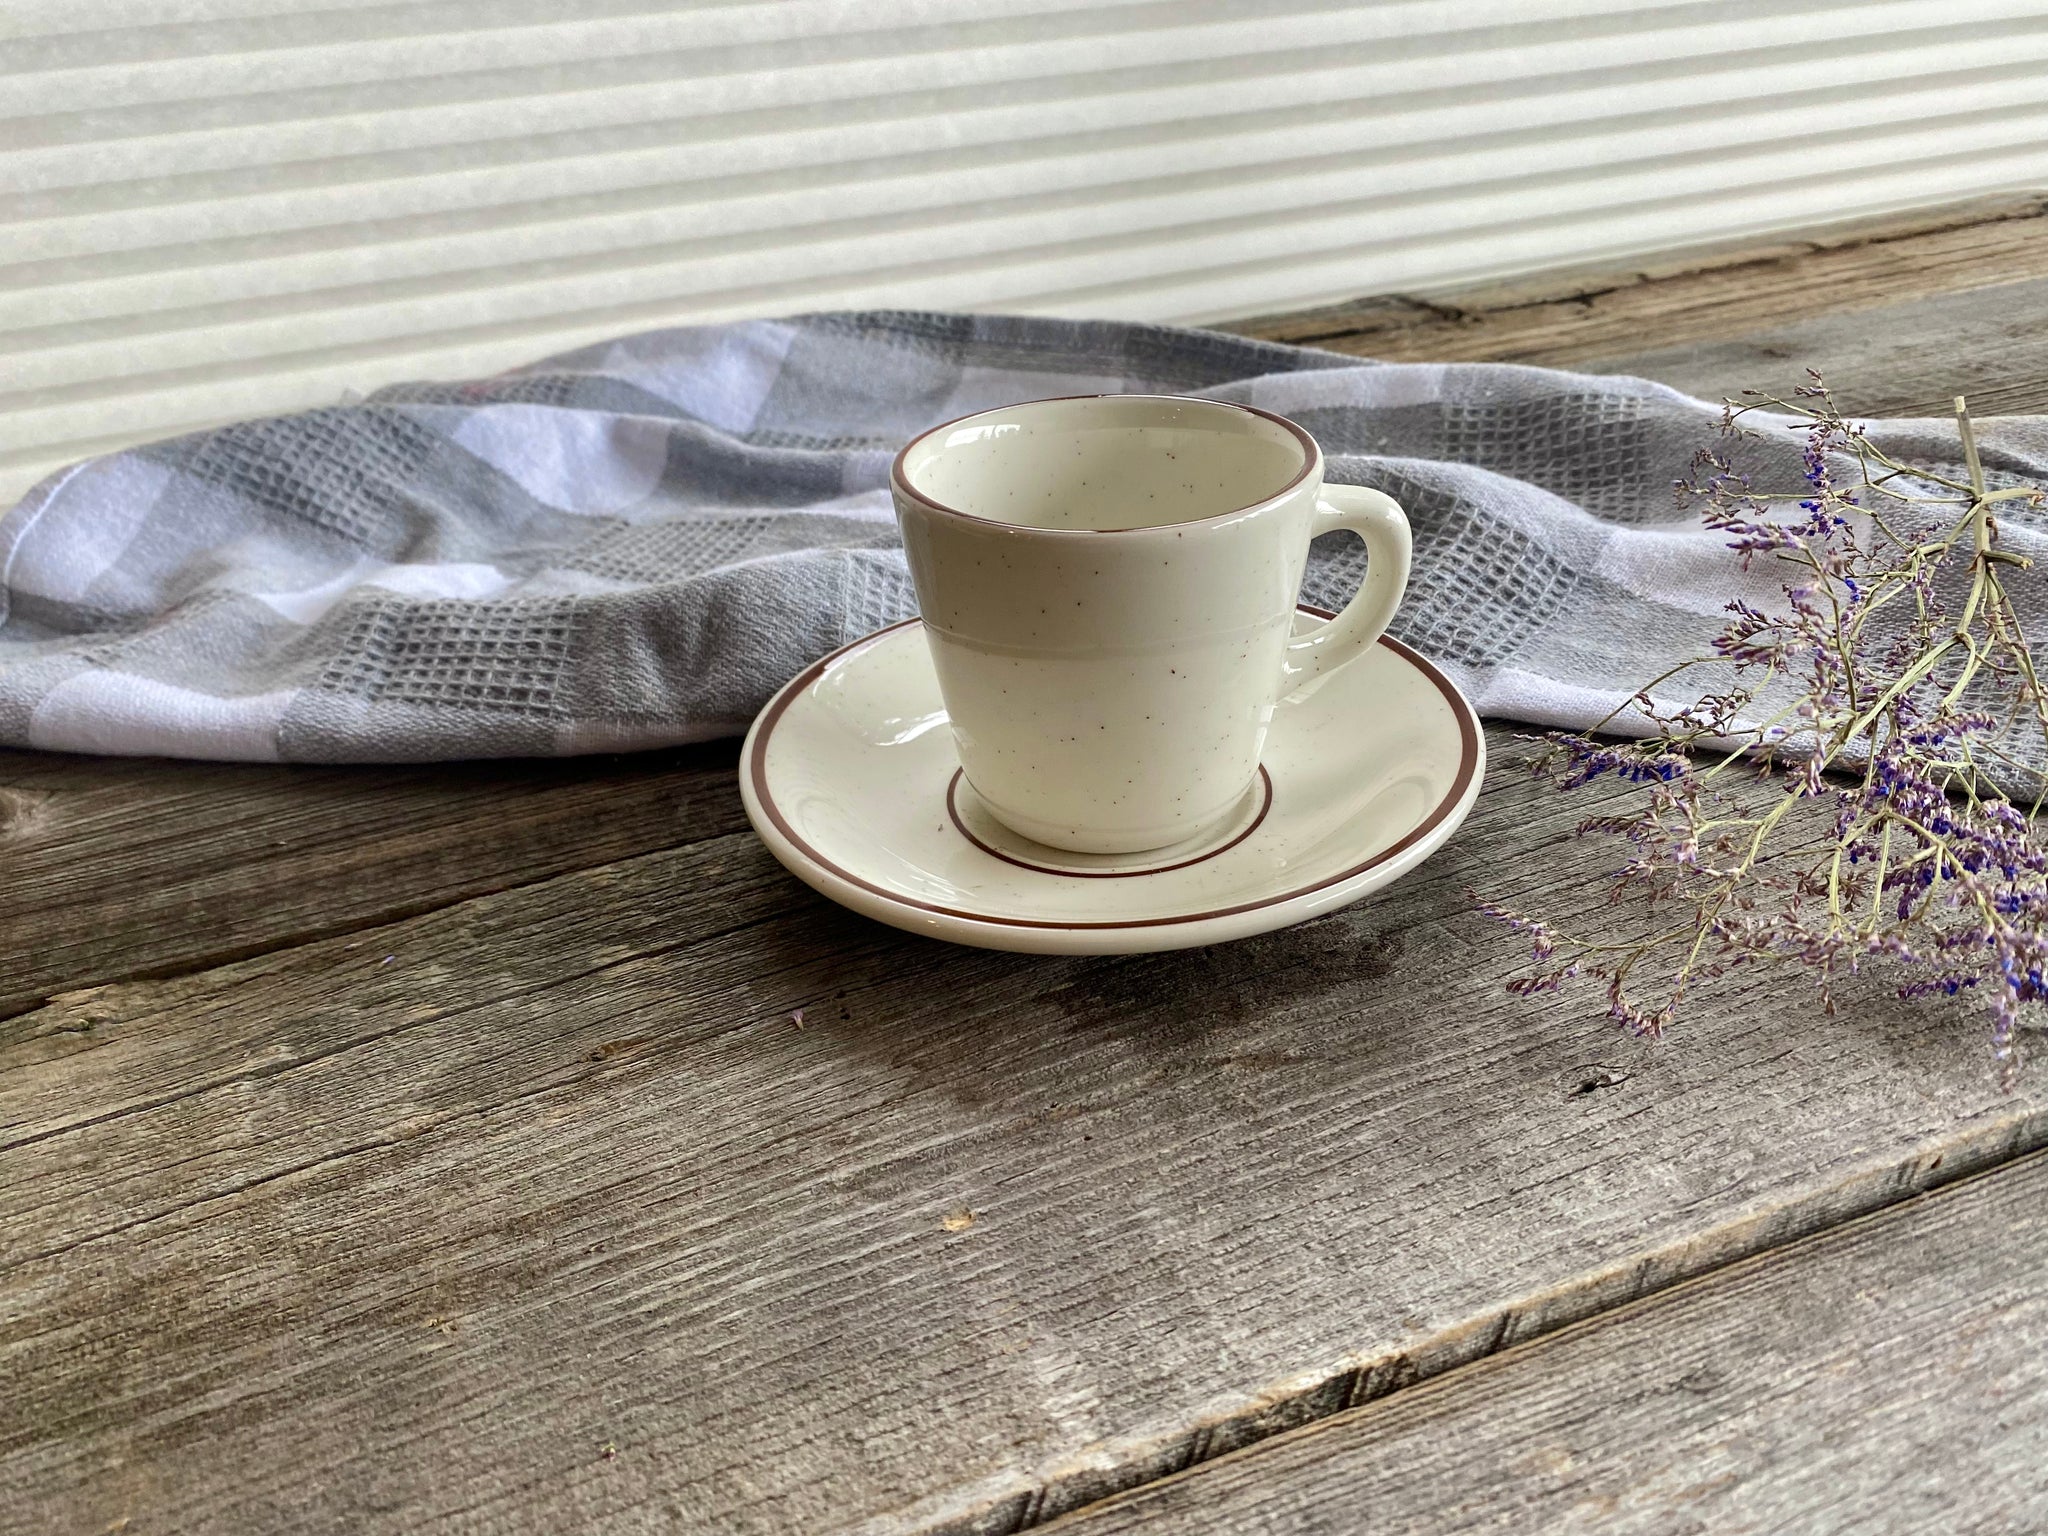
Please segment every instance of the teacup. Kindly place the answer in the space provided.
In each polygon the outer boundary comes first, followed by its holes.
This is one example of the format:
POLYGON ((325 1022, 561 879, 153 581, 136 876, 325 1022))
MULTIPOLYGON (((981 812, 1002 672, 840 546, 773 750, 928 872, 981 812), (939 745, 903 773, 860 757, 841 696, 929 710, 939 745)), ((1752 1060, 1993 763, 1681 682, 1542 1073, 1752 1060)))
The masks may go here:
POLYGON ((928 430, 905 446, 892 467, 892 489, 933 662, 967 782, 995 819, 1035 842, 1086 854, 1133 853, 1189 842, 1228 818, 1252 788, 1276 702, 1376 643, 1400 603, 1410 564, 1409 524, 1397 502, 1376 490, 1324 483, 1323 455, 1310 433, 1285 418, 1248 406, 1174 396, 1106 395, 1036 401, 979 412, 928 430), (1296 634, 1297 601, 1312 536, 1347 528, 1365 539, 1369 565, 1362 588, 1340 615, 1296 634))

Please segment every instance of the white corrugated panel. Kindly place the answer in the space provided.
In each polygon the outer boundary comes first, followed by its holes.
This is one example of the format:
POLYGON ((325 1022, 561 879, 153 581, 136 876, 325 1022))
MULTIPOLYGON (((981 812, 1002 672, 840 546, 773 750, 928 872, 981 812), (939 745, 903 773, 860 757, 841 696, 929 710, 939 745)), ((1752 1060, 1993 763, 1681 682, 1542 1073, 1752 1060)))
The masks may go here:
POLYGON ((511 0, 0 0, 0 506, 65 458, 234 416, 319 404, 399 378, 475 374, 634 327, 825 307, 893 304, 1198 321, 1723 238, 2048 182, 2048 18, 2037 0, 1866 0, 1786 6, 1782 0, 786 0, 743 4, 511 0))

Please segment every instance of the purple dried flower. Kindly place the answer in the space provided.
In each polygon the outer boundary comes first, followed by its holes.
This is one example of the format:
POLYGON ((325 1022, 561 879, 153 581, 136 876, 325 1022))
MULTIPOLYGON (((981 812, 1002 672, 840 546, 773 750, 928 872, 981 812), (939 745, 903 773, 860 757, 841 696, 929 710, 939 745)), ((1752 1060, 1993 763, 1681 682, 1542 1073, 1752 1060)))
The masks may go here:
MULTIPOLYGON (((1640 692, 1630 703, 1651 733, 1633 742, 1556 732, 1534 767, 1567 790, 1610 776, 1635 788, 1633 809, 1586 818, 1579 833, 1618 836, 1629 848, 1612 894, 1640 896, 1682 914, 1642 942, 1605 944, 1571 936, 1537 917, 1487 902, 1481 908, 1530 940, 1532 971, 1509 984, 1520 995, 1551 991, 1580 976, 1601 980, 1616 1025, 1646 1038, 1663 1034, 1690 985, 1751 962, 1788 962, 1812 972, 1832 1012, 1831 981, 1873 959, 1904 969, 1901 997, 1985 997, 1995 1057, 2011 1081, 2020 1008, 2048 1000, 2048 850, 2012 796, 2047 797, 2048 708, 2006 583, 2028 567, 2000 551, 1993 502, 2024 493, 1961 484, 1894 460, 1842 415, 1817 375, 1788 401, 1767 397, 1724 411, 1725 447, 1700 449, 1678 490, 1746 567, 1761 554, 1787 567, 1782 612, 1734 600, 1706 658, 1727 681, 1679 706, 1640 692), (1769 492, 1732 458, 1732 446, 1797 432, 1801 487, 1769 492), (1765 408, 1784 412, 1757 431, 1743 419, 1765 408), (1728 754, 1744 748, 1765 772, 1743 771, 1728 754)), ((1978 462, 1967 416, 1958 416, 1967 462, 1978 462)))

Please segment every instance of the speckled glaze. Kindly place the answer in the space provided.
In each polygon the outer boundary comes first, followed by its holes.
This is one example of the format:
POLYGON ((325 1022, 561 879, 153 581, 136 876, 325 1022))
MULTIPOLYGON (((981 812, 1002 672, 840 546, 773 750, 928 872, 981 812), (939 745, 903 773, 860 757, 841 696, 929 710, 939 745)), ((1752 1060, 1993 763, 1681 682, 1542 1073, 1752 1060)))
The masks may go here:
POLYGON ((1409 567, 1409 527, 1397 503, 1375 490, 1324 485, 1322 453, 1298 425, 1249 407, 1179 397, 1116 395, 1031 402, 968 416, 915 438, 897 459, 891 482, 931 655, 968 786, 990 817, 1038 844, 1088 854, 1128 853, 1182 844, 1233 815, 1253 785, 1276 703, 1287 693, 1372 647, 1398 605, 1409 567), (1369 576, 1357 597, 1337 618, 1294 634, 1296 603, 1311 537, 1337 527, 1357 531, 1369 546, 1369 576))
MULTIPOLYGON (((1413 868, 1453 834, 1479 792, 1483 741, 1470 705, 1435 667, 1390 639, 1285 696, 1275 708, 1261 773, 1216 825, 1175 848, 1121 855, 1064 852, 1031 843, 997 821, 962 776, 930 652, 914 620, 854 643, 800 673, 756 718, 743 752, 740 784, 748 815, 767 846, 796 876, 852 910, 914 932, 965 944, 1042 953, 1126 953, 1220 942, 1298 922, 1359 898, 1413 868)), ((1305 636, 1326 618, 1305 613, 1296 621, 1305 636)))

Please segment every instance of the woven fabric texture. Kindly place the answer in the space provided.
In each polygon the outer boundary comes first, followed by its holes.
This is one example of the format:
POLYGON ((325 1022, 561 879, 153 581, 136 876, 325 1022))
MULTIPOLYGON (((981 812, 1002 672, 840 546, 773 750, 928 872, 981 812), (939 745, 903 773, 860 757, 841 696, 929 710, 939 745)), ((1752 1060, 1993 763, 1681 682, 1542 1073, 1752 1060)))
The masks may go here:
MULTIPOLYGON (((1587 725, 1712 635, 1730 598, 1769 601, 1776 577, 1739 571, 1721 541, 1673 504, 1671 485, 1715 431, 1720 409, 1649 382, 1499 365, 1391 365, 1178 328, 982 316, 871 312, 640 333, 477 382, 396 385, 360 402, 244 423, 91 460, 48 478, 0 520, 0 743, 63 750, 237 759, 380 761, 587 753, 677 743, 740 732, 778 684, 821 653, 915 611, 886 486, 893 451, 923 427, 972 410, 1039 396, 1128 391, 1202 394, 1286 413, 1319 437, 1331 480, 1379 486, 1404 503, 1416 533, 1415 576, 1392 632, 1443 664, 1485 713, 1544 724, 1587 725)), ((2030 417, 1991 424, 1986 461, 2001 483, 2048 484, 2048 429, 2030 417)), ((1313 549, 1304 596, 1336 606, 1356 587, 1364 557, 1355 540, 1337 535, 1313 549)), ((1958 454, 1952 424, 1899 421, 1878 430, 1887 447, 1944 463, 1958 454)), ((1797 486, 1800 442, 1787 431, 1758 444, 1759 466, 1797 486)), ((2048 539, 2013 527, 2014 548, 2048 556, 2048 539)))

